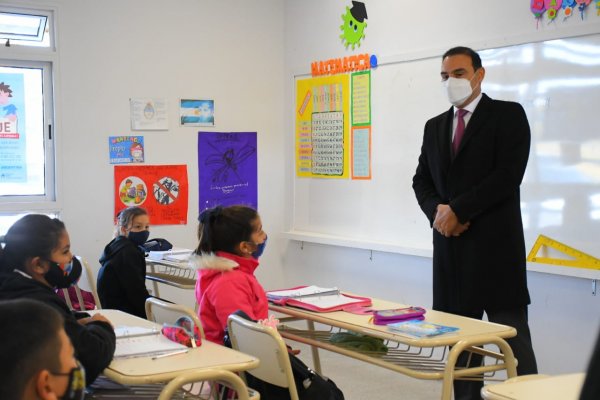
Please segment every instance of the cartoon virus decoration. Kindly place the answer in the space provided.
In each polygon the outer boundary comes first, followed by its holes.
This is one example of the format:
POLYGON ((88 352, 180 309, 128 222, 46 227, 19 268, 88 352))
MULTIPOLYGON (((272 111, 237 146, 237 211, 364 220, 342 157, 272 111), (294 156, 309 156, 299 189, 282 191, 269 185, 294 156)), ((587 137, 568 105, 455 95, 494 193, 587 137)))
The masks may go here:
POLYGON ((352 1, 352 8, 346 7, 346 12, 341 16, 343 23, 340 27, 342 33, 340 37, 347 50, 349 45, 351 45, 353 51, 356 46, 360 46, 361 39, 365 37, 364 32, 367 25, 364 19, 368 19, 365 4, 357 1, 352 1))

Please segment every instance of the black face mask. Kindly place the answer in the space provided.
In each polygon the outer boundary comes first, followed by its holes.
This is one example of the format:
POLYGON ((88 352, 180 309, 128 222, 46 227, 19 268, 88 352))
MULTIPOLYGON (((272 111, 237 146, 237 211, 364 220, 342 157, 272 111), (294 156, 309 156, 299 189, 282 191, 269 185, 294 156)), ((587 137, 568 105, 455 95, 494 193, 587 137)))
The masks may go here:
POLYGON ((82 273, 82 267, 79 261, 75 257, 67 264, 59 264, 53 261, 48 260, 50 267, 44 276, 45 279, 52 287, 60 289, 67 288, 77 283, 82 273))
POLYGON ((66 390, 64 394, 59 398, 62 400, 83 400, 85 395, 85 371, 81 364, 78 362, 76 367, 72 369, 69 373, 52 373, 52 375, 65 376, 69 377, 68 385, 66 390))

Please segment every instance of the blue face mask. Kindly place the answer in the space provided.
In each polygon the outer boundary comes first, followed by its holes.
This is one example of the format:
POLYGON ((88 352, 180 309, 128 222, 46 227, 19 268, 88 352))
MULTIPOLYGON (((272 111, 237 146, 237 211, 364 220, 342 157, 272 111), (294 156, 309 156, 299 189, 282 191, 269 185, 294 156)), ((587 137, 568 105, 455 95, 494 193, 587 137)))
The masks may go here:
POLYGON ((263 253, 266 246, 266 243, 268 238, 265 238, 265 240, 263 243, 257 244, 255 243, 257 247, 257 249, 251 254, 253 258, 258 259, 263 253))
POLYGON ((132 232, 130 231, 127 237, 138 246, 143 246, 146 241, 148 240, 150 233, 147 229, 142 231, 136 232, 132 232))

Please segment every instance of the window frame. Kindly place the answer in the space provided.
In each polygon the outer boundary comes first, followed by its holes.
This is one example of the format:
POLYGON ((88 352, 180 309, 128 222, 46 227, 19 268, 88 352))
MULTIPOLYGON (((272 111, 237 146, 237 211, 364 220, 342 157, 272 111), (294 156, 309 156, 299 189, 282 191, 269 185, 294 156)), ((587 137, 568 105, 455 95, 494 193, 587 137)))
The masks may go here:
POLYGON ((59 190, 60 184, 57 162, 60 158, 60 152, 56 140, 57 122, 56 86, 58 65, 58 56, 55 39, 56 35, 55 21, 56 9, 50 8, 40 9, 6 5, 0 5, 0 11, 20 14, 43 15, 49 17, 47 22, 50 47, 19 45, 4 46, 0 46, 0 64, 9 67, 42 68, 43 112, 43 134, 45 163, 44 194, 40 195, 20 195, 0 196, 0 217, 23 213, 39 212, 57 215, 61 213, 59 190))

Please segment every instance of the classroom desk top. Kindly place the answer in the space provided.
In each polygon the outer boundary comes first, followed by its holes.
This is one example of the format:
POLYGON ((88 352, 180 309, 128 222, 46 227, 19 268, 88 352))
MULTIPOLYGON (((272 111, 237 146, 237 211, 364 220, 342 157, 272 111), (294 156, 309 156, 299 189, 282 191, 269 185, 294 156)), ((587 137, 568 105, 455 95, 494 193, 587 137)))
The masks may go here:
MULTIPOLYGON (((249 370, 255 368, 259 365, 259 360, 254 357, 226 347, 204 340, 199 348, 190 348, 187 353, 175 355, 154 360, 149 356, 130 358, 118 358, 113 360, 109 366, 104 370, 104 374, 111 379, 122 384, 140 384, 164 382, 170 381, 183 372, 214 368, 237 372, 249 370)), ((150 328, 156 327, 160 329, 160 325, 117 310, 102 309, 91 313, 102 313, 115 326, 123 325, 150 328)))
MULTIPOLYGON (((486 336, 492 336, 505 339, 516 336, 516 331, 513 327, 465 317, 433 310, 426 310, 425 321, 443 325, 458 327, 460 329, 455 332, 427 338, 414 338, 395 333, 384 325, 375 325, 369 322, 371 315, 360 315, 342 311, 323 313, 310 311, 298 308, 269 304, 270 309, 287 315, 345 329, 386 340, 392 339, 399 342, 421 347, 433 347, 453 345, 460 340, 479 338, 486 336)), ((400 308, 409 306, 379 299, 372 299, 372 308, 378 310, 400 308)))
MULTIPOLYGON (((517 331, 512 327, 427 309, 424 320, 437 324, 458 327, 458 331, 433 337, 419 338, 408 337, 392 331, 386 326, 373 325, 370 321, 371 315, 361 315, 340 311, 324 313, 315 312, 293 307, 269 304, 270 310, 283 314, 287 318, 281 318, 282 325, 278 329, 283 338, 311 345, 315 371, 321 372, 318 348, 344 355, 419 379, 436 379, 443 380, 442 391, 442 399, 450 399, 452 391, 452 383, 454 379, 482 379, 482 374, 486 374, 486 378, 497 371, 505 370, 508 377, 516 377, 516 360, 512 351, 504 339, 514 337, 517 331), (344 331, 356 332, 369 336, 383 339, 388 347, 388 352, 384 354, 341 347, 329 341, 333 334, 344 331), (463 352, 477 353, 494 362, 480 366, 474 366, 467 368, 456 366, 457 357, 463 352), (298 328, 294 321, 307 321, 307 329, 298 328), (483 345, 494 345, 499 351, 484 349, 483 345), (315 323, 325 325, 324 330, 319 326, 315 329, 315 323), (448 345, 453 347, 448 351, 448 345)), ((407 307, 406 305, 372 298, 372 308, 378 310, 407 307)))
POLYGON ((575 373, 571 374, 543 377, 539 378, 513 382, 507 382, 485 386, 482 390, 482 395, 485 400, 532 400, 536 399, 553 400, 578 400, 585 378, 585 373, 575 373))

